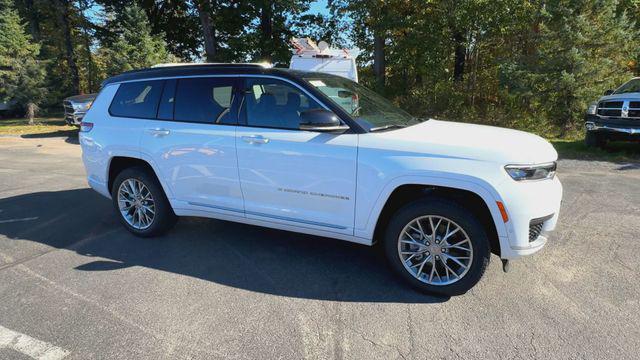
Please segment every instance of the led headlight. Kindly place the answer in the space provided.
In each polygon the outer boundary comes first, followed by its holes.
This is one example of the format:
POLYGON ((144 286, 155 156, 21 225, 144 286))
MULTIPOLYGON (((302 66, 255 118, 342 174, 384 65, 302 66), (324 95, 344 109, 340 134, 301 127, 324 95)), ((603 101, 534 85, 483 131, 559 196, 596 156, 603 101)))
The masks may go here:
POLYGON ((587 114, 592 115, 596 115, 597 111, 598 104, 596 103, 591 103, 588 108, 587 110, 587 114))
POLYGON ((74 104, 73 105, 74 110, 79 111, 84 110, 88 110, 92 104, 92 100, 91 102, 74 104))
POLYGON ((543 164, 537 165, 508 165, 504 167, 506 171, 515 181, 535 180, 550 179, 554 177, 555 175, 557 165, 555 161, 550 163, 543 164))

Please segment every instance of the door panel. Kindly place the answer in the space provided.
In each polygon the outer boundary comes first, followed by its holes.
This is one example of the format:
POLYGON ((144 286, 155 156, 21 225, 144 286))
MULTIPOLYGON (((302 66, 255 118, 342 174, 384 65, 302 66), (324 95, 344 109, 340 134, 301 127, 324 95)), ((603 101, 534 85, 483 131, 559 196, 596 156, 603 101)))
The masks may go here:
POLYGON ((242 111, 247 125, 237 127, 237 148, 239 172, 247 217, 348 234, 352 234, 355 204, 357 141, 357 134, 329 134, 291 129, 298 124, 297 115, 300 111, 320 107, 317 103, 292 85, 274 79, 248 80, 246 86, 245 99, 242 111))
POLYGON ((174 100, 169 96, 163 96, 160 109, 168 113, 166 102, 175 103, 174 121, 151 120, 142 138, 142 147, 154 161, 167 185, 171 190, 174 197, 171 202, 178 208, 195 208, 200 210, 242 213, 243 203, 239 180, 235 144, 235 136, 236 126, 232 124, 237 118, 235 91, 230 91, 236 81, 231 78, 196 78, 178 80, 174 100))

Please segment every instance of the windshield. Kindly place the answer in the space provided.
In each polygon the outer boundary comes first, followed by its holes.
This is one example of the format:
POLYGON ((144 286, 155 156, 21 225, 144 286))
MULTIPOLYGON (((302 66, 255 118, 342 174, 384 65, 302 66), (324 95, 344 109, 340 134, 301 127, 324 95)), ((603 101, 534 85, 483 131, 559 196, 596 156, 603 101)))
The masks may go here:
POLYGON ((615 90, 613 94, 617 94, 632 93, 640 92, 640 79, 634 79, 624 84, 616 90, 615 90))
POLYGON ((375 131, 403 127, 417 123, 420 121, 403 110, 397 107, 389 101, 376 93, 357 83, 345 78, 329 75, 313 73, 303 75, 303 78, 327 96, 348 113, 363 127, 368 131, 375 131))

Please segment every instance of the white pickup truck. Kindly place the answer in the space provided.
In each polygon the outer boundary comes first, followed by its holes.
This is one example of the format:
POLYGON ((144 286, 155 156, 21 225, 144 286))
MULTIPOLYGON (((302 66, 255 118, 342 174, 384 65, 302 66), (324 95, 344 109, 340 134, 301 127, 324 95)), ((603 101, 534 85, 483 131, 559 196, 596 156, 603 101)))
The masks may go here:
POLYGON ((464 293, 479 281, 493 253, 505 260, 535 253, 547 243, 546 233, 556 227, 563 188, 555 175, 557 153, 547 141, 529 133, 499 128, 427 119, 417 119, 370 90, 346 78, 321 73, 267 68, 255 65, 205 64, 188 66, 168 66, 125 73, 108 79, 81 124, 82 156, 91 188, 111 199, 118 217, 127 229, 138 236, 158 236, 171 229, 178 216, 202 216, 345 240, 367 245, 381 243, 391 268, 412 286, 426 292, 451 295, 464 293))

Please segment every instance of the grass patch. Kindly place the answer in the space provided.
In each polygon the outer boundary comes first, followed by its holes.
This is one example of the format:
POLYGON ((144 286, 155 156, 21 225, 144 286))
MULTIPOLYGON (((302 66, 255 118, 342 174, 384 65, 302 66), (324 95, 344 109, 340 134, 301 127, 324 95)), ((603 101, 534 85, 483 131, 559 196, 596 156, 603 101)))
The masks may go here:
POLYGON ((618 162, 640 162, 640 142, 610 142, 605 149, 587 147, 584 142, 583 138, 575 139, 549 139, 557 151, 561 159, 571 159, 596 160, 618 162))
POLYGON ((0 119, 0 135, 18 135, 63 136, 68 136, 77 133, 77 128, 69 125, 62 118, 54 117, 47 117, 43 118, 35 118, 35 125, 29 125, 27 119, 20 118, 0 119))

